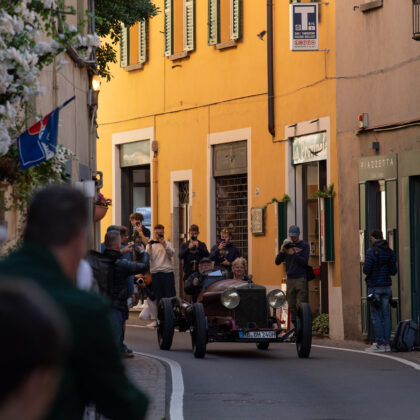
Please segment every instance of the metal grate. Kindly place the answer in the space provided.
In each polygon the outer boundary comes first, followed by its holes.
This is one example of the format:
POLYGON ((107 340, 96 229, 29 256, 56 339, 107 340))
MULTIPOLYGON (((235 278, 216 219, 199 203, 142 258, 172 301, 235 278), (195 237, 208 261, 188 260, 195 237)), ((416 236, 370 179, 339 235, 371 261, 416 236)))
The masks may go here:
POLYGON ((418 40, 420 40, 420 0, 413 0, 413 39, 418 40))
POLYGON ((238 288, 237 290, 240 297, 240 304, 235 310, 235 319, 236 323, 239 328, 248 328, 255 324, 254 326, 261 328, 267 328, 268 324, 267 323, 268 318, 267 311, 267 305, 266 290, 262 288, 260 289, 246 289, 238 288))
POLYGON ((229 228, 232 233, 232 243, 237 247, 244 258, 248 258, 248 209, 247 192, 248 188, 247 181, 247 174, 241 174, 239 175, 231 175, 216 178, 216 223, 217 235, 224 228, 229 228))

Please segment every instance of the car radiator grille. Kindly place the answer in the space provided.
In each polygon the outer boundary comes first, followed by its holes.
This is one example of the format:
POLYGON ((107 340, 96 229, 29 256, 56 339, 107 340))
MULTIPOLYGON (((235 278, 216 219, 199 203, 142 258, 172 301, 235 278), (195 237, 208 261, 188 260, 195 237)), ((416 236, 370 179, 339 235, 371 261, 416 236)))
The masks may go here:
POLYGON ((268 324, 267 320, 268 316, 267 311, 267 301, 265 289, 237 289, 240 297, 240 304, 234 311, 234 315, 236 323, 239 328, 267 328, 268 324))

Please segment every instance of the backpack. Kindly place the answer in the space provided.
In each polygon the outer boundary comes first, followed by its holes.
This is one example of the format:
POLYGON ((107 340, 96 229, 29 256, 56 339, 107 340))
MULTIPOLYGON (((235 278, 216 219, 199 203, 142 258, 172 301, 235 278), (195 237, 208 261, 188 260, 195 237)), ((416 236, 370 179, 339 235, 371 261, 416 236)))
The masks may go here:
POLYGON ((410 352, 417 343, 418 335, 418 325, 414 321, 410 320, 406 320, 404 321, 400 321, 397 327, 394 338, 392 342, 392 349, 396 351, 403 352, 410 352))

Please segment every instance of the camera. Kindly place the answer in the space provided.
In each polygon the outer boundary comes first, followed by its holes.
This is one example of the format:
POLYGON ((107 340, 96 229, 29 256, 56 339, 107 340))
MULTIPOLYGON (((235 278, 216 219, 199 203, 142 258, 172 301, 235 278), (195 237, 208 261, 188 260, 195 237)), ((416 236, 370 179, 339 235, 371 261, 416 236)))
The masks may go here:
POLYGON ((284 245, 284 249, 289 250, 287 249, 295 248, 295 244, 292 242, 290 242, 284 245))
POLYGON ((159 237, 157 238, 164 238, 164 234, 160 233, 156 235, 159 237))
POLYGON ((154 244, 159 243, 159 241, 151 240, 150 240, 149 244, 152 244, 150 245, 154 244))
POLYGON ((373 293, 371 293, 367 295, 367 301, 370 302, 375 305, 375 307, 379 308, 381 304, 381 303, 377 298, 377 296, 373 293))
POLYGON ((197 236, 191 236, 191 240, 194 241, 198 240, 197 239, 197 236))
POLYGON ((135 283, 140 286, 141 285, 143 285, 145 281, 144 280, 143 278, 139 278, 135 280, 135 283))
POLYGON ((136 224, 136 226, 140 226, 141 224, 141 222, 137 221, 136 224))

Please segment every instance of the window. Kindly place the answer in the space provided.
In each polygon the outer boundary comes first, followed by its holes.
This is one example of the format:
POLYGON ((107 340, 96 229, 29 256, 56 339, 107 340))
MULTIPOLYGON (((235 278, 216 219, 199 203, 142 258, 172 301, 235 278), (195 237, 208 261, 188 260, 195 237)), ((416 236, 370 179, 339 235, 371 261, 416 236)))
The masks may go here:
POLYGON ((420 0, 413 0, 413 39, 419 41, 420 39, 420 0))
POLYGON ((241 38, 242 3, 242 0, 209 0, 208 7, 209 7, 208 16, 208 45, 215 45, 225 43, 231 41, 236 41, 241 38))
POLYGON ((136 68, 141 68, 143 64, 147 61, 147 44, 148 38, 147 33, 148 21, 140 21, 128 28, 122 24, 121 38, 120 43, 120 63, 121 67, 125 67, 136 66, 136 68))
POLYGON ((165 56, 170 57, 176 54, 183 56, 188 55, 188 52, 195 49, 195 0, 165 0, 164 5, 164 32, 165 56))

